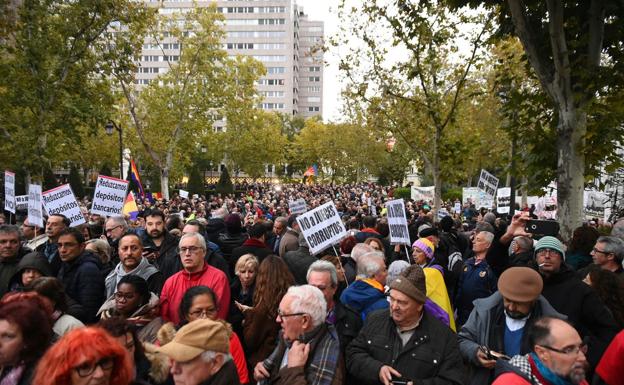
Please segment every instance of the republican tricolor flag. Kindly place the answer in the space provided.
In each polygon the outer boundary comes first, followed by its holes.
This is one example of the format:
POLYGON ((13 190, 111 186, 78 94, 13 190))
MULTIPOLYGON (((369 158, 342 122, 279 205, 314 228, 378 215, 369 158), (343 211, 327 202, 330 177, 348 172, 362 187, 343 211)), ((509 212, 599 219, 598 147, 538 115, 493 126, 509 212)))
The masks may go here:
POLYGON ((318 168, 316 164, 314 164, 308 168, 304 173, 303 176, 317 176, 318 174, 318 168))
POLYGON ((145 194, 143 188, 139 174, 138 169, 133 159, 130 159, 131 165, 131 177, 138 187, 139 191, 138 192, 140 198, 143 199, 145 198, 145 194))

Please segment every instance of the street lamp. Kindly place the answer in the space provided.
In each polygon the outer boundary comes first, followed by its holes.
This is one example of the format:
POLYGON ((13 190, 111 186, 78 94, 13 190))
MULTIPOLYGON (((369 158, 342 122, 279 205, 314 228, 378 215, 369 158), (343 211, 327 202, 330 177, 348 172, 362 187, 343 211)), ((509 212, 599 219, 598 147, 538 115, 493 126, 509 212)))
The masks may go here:
POLYGON ((112 135, 114 129, 118 131, 119 133, 119 165, 120 179, 124 179, 123 176, 123 155, 122 132, 122 128, 112 121, 110 121, 106 124, 105 129, 105 131, 107 135, 112 135))
POLYGON ((205 159, 207 151, 207 150, 206 146, 202 145, 201 148, 202 158, 203 178, 203 184, 204 188, 205 188, 207 184, 206 177, 206 164, 205 159))

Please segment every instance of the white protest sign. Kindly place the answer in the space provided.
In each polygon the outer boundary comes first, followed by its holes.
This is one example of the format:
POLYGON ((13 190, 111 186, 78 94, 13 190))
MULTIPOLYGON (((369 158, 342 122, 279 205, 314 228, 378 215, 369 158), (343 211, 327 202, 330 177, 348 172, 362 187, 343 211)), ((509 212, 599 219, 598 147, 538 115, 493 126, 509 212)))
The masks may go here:
POLYGON ((370 207, 371 215, 376 217, 377 215, 377 208, 376 204, 372 204, 370 207))
POLYGON ((15 196, 16 210, 27 210, 28 208, 28 195, 15 196))
POLYGON ((188 199, 189 195, 189 192, 185 190, 180 189, 179 192, 180 197, 186 199, 188 199))
POLYGON ((426 186, 422 187, 422 186, 417 187, 412 185, 411 192, 411 199, 418 201, 422 200, 425 201, 434 201, 434 192, 435 186, 426 186))
POLYGON ((406 216, 405 211, 405 207, 403 199, 399 199, 386 202, 388 223, 390 235, 391 244, 401 244, 410 245, 410 240, 406 216))
POLYGON ((4 206, 4 210, 8 211, 14 214, 16 210, 15 203, 15 173, 5 170, 4 177, 5 202, 4 206))
POLYGON ((461 211, 462 206, 460 202, 456 202, 454 205, 454 212, 458 214, 462 212, 461 211))
POLYGON ((479 189, 480 188, 474 187, 464 187, 462 190, 462 203, 477 204, 480 196, 479 189))
POLYGON ((91 209, 91 213, 106 216, 122 216, 123 207, 129 182, 124 180, 107 176, 99 175, 98 176, 91 209))
POLYGON ((511 189, 510 187, 505 187, 497 190, 497 212, 503 214, 508 214, 510 211, 511 189))
POLYGON ((307 209, 305 199, 301 198, 294 201, 288 201, 288 205, 291 214, 300 214, 306 212, 307 209))
POLYGON ((445 217, 450 215, 450 214, 447 209, 443 207, 439 209, 437 215, 439 220, 445 217))
POLYGON ((315 254, 338 242, 338 241, 348 234, 338 214, 338 212, 333 202, 330 201, 297 217, 297 221, 309 246, 310 254, 315 254))
POLYGON ((591 190, 593 191, 584 191, 584 211, 586 219, 600 218, 600 219, 604 218, 605 212, 605 204, 609 199, 608 195, 602 192, 591 190))
POLYGON ((45 209, 49 215, 58 214, 62 214, 70 220, 70 227, 73 227, 87 222, 86 221, 77 202, 69 184, 65 184, 44 192, 42 194, 43 204, 45 209))
POLYGON ((42 228, 44 227, 43 223, 42 200, 42 190, 40 185, 30 184, 28 192, 28 220, 30 224, 38 227, 42 228))
POLYGON ((497 188, 499 181, 499 179, 482 168, 479 181, 477 187, 485 192, 488 196, 493 197, 495 196, 497 188))

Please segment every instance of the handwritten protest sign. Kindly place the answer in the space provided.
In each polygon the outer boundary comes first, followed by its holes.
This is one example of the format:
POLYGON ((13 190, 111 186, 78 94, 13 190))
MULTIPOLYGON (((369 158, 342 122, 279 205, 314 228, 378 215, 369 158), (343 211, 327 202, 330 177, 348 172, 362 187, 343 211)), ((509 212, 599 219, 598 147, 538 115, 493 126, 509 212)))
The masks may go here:
POLYGON ((15 173, 5 170, 4 177, 5 201, 4 206, 4 210, 8 211, 14 214, 16 210, 15 203, 15 173))
POLYGON ((497 190, 497 207, 496 212, 503 214, 507 214, 510 212, 511 194, 511 187, 505 187, 497 190))
POLYGON ((42 194, 43 204, 45 209, 49 215, 56 214, 62 214, 70 220, 70 227, 74 227, 86 222, 69 184, 65 184, 44 192, 42 194))
POLYGON ((306 212, 307 208, 305 200, 301 198, 294 201, 288 201, 288 205, 291 214, 300 214, 306 212))
POLYGON ((27 210, 28 208, 28 195, 20 195, 15 197, 16 209, 17 210, 27 210))
POLYGON ((435 186, 412 186, 411 191, 411 198, 416 201, 420 201, 421 200, 427 202, 434 200, 434 192, 435 186))
POLYGON ((107 176, 98 175, 97 181, 92 204, 91 213, 106 216, 122 216, 123 207, 129 182, 124 180, 107 176))
POLYGON ((44 226, 43 222, 42 199, 42 190, 40 185, 30 184, 28 194, 28 220, 30 224, 38 227, 43 228, 44 226))
POLYGON ((479 181, 477 187, 485 192, 488 196, 493 198, 496 194, 497 188, 499 181, 499 179, 482 168, 479 181))
POLYGON ((179 195, 181 198, 188 199, 189 195, 189 192, 185 190, 180 189, 179 191, 179 195))
POLYGON ((297 221, 309 246, 311 254, 316 254, 331 246, 348 234, 338 214, 338 212, 333 202, 328 202, 297 217, 297 221))
POLYGON ((406 216, 405 211, 405 207, 403 199, 399 199, 386 202, 388 223, 390 231, 391 244, 401 244, 408 245, 410 244, 410 240, 406 216))

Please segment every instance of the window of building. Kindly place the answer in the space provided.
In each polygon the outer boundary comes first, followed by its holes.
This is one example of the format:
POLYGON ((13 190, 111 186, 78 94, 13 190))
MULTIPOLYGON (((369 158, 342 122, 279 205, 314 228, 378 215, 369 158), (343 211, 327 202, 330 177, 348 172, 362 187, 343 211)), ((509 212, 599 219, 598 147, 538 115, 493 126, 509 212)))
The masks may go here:
POLYGON ((308 107, 308 112, 320 112, 320 107, 316 106, 314 107, 308 107))
POLYGON ((320 82, 320 77, 318 76, 312 76, 308 78, 308 81, 313 82, 320 82))
POLYGON ((267 67, 267 74, 281 74, 285 73, 285 67, 267 67))

